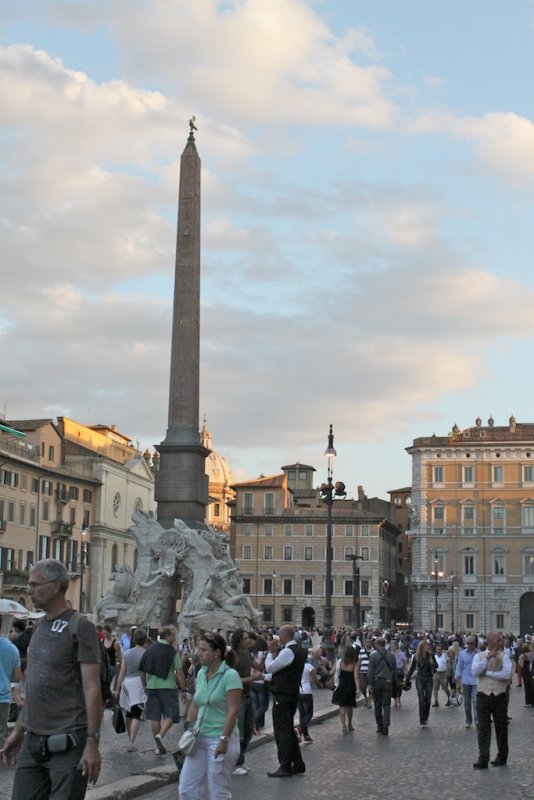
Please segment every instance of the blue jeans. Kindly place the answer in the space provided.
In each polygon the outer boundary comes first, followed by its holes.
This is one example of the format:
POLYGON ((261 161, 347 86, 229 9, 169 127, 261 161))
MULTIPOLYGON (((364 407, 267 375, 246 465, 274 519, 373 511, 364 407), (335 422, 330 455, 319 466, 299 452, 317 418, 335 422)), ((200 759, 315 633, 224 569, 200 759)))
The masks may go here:
POLYGON ((267 683, 263 683, 261 684, 252 684, 251 690, 255 708, 255 724, 257 728, 265 728, 265 715, 269 707, 270 697, 269 688, 267 683))
POLYGON ((471 724, 473 723, 478 724, 476 700, 477 689, 476 685, 462 684, 462 690, 463 694, 466 723, 471 724))

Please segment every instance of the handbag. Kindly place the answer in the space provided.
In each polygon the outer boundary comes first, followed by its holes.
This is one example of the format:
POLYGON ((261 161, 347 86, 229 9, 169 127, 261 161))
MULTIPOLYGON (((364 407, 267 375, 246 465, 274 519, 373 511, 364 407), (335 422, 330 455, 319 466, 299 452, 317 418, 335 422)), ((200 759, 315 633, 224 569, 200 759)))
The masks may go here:
POLYGON ((198 728, 185 730, 178 743, 178 751, 186 755, 192 755, 196 749, 197 743, 197 738, 199 730, 198 728))
POLYGON ((126 730, 126 726, 122 709, 120 705, 116 704, 113 709, 112 716, 112 725, 114 729, 117 734, 123 734, 126 730))
POLYGON ((226 670, 225 670, 217 676, 218 680, 214 681, 211 688, 206 701, 206 705, 203 710, 200 718, 196 723, 194 727, 184 731, 178 743, 178 751, 186 755, 192 755, 195 751, 198 742, 197 738, 200 731, 205 713, 211 696, 226 670))

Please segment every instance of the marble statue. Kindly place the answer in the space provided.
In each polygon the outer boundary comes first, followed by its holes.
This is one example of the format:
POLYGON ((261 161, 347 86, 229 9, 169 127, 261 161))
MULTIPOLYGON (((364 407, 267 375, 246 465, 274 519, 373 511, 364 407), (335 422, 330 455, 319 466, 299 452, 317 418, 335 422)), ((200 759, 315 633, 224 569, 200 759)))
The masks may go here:
POLYGON ((178 620, 180 638, 190 637, 201 630, 213 630, 219 628, 225 631, 241 628, 249 629, 259 622, 260 615, 252 605, 248 596, 243 593, 243 583, 237 567, 228 553, 226 536, 211 529, 191 530, 183 521, 175 519, 173 528, 164 529, 152 515, 137 510, 133 516, 133 525, 130 529, 138 544, 138 565, 135 575, 128 567, 120 567, 114 577, 114 586, 95 608, 97 621, 115 621, 119 626, 133 624, 155 627, 176 623, 176 603, 181 594, 182 605, 178 620))

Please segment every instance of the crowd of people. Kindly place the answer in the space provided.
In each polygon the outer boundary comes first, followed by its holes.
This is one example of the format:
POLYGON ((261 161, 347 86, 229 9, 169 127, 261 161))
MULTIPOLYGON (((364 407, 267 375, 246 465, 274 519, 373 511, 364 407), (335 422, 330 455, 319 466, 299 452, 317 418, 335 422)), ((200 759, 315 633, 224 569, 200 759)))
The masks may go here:
POLYGON ((15 619, 8 638, 0 639, 0 750, 5 766, 16 766, 12 798, 16 800, 51 797, 55 800, 83 800, 88 782, 96 782, 100 769, 99 733, 104 709, 110 705, 124 717, 128 750, 134 753, 142 719, 150 722, 155 754, 164 756, 169 752, 168 733, 181 719, 190 736, 179 757, 181 770, 178 795, 181 800, 229 800, 233 776, 247 776, 246 751, 253 737, 261 735, 270 706, 279 764, 268 776, 287 779, 307 772, 301 746, 314 744, 310 731, 314 710, 314 690, 332 691, 331 702, 338 706, 342 737, 354 733, 353 714, 357 704, 373 709, 377 735, 389 736, 392 709, 402 708, 402 694, 415 682, 421 728, 427 728, 432 707, 463 705, 466 729, 475 726, 478 732, 478 759, 472 764, 475 769, 506 765, 508 754, 508 701, 513 678, 524 691, 525 705, 534 707, 534 657, 530 638, 504 637, 501 633, 477 634, 338 628, 326 639, 321 631, 298 630, 286 623, 278 629, 236 630, 224 637, 221 631, 205 631, 193 640, 177 640, 177 629, 170 625, 156 632, 137 627, 115 632, 110 625, 96 626, 65 603, 69 576, 61 564, 49 558, 33 566, 28 589, 45 615, 31 630, 15 619), (490 761, 492 722, 498 751, 490 761), (7 719, 15 723, 8 735, 7 719))

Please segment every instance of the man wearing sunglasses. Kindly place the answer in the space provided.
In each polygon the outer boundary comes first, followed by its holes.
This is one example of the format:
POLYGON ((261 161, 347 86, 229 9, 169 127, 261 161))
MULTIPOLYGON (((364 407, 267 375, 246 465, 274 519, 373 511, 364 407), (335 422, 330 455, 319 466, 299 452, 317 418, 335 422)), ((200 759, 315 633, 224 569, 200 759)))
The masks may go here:
POLYGON ((45 611, 45 616, 35 625, 29 648, 26 675, 26 697, 24 707, 13 731, 6 741, 2 753, 6 766, 16 765, 12 800, 37 800, 45 797, 51 800, 84 800, 88 781, 95 783, 100 772, 99 733, 102 706, 100 683, 100 647, 94 626, 86 617, 80 617, 75 637, 68 622, 76 612, 67 605, 66 596, 70 576, 62 563, 53 559, 46 559, 36 563, 30 574, 28 589, 35 607, 45 611))

